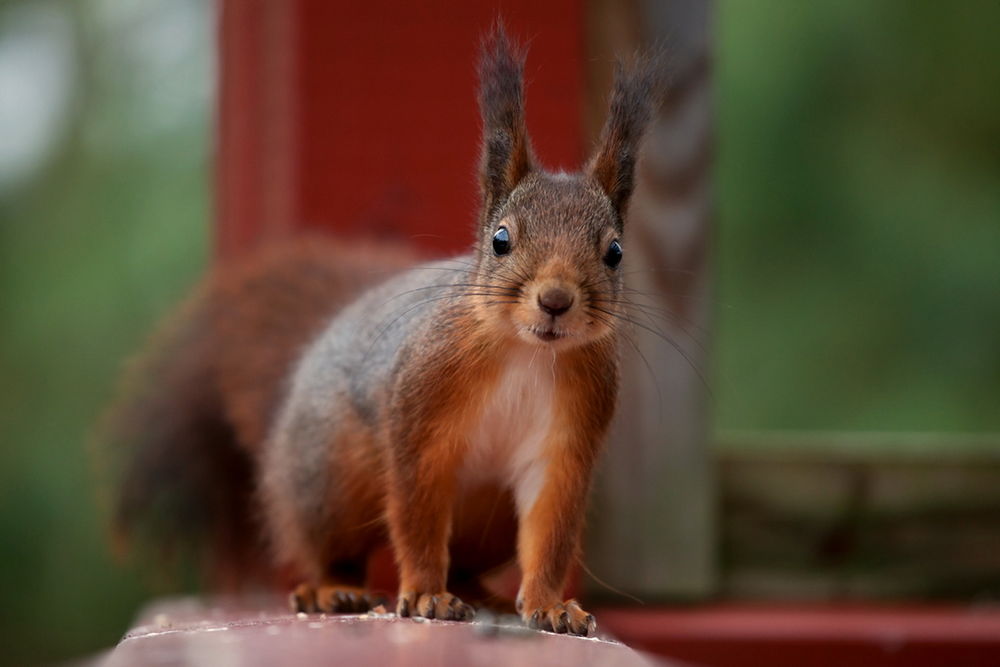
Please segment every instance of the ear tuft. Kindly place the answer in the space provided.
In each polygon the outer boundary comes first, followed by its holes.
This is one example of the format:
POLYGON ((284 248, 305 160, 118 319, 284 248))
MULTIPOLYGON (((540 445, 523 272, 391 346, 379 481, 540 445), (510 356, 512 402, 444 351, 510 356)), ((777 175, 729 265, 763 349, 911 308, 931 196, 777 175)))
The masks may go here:
POLYGON ((588 163, 587 171, 598 183, 610 199, 621 220, 624 216, 634 187, 634 172, 640 144, 662 95, 663 85, 663 57, 658 55, 643 57, 637 57, 628 66, 618 61, 615 71, 615 80, 609 106, 609 114, 602 131, 597 150, 588 163))
POLYGON ((533 169, 533 158, 526 126, 524 106, 523 73, 526 52, 509 39, 502 23, 497 22, 482 42, 479 68, 480 88, 479 101, 483 126, 480 177, 483 196, 484 218, 488 218, 506 200, 517 185, 533 169))

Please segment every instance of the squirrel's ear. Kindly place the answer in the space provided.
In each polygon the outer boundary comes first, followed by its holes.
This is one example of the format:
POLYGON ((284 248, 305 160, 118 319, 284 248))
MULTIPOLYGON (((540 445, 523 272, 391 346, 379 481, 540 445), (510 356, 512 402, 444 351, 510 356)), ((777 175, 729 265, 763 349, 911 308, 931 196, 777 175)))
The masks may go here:
POLYGON ((511 43, 502 24, 497 24, 482 42, 479 68, 480 88, 479 99, 483 128, 480 179, 484 202, 484 212, 487 217, 504 202, 518 184, 533 168, 533 157, 525 121, 523 75, 525 51, 511 43))
POLYGON ((596 180, 611 201, 621 221, 624 217, 634 186, 634 171, 640 143, 662 94, 662 78, 660 72, 662 57, 639 58, 628 68, 620 61, 616 64, 614 85, 609 104, 609 114, 602 131, 598 146, 585 171, 596 180))

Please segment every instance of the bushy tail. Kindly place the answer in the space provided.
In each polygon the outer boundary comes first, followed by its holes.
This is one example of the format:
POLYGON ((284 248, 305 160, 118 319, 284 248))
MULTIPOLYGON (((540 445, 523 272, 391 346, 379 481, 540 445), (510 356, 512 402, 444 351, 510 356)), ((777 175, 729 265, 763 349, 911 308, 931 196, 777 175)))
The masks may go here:
POLYGON ((200 293, 183 305, 156 333, 143 354, 127 370, 119 398, 108 413, 99 432, 98 459, 109 478, 113 542, 120 553, 130 552, 144 561, 152 561, 159 571, 175 572, 178 566, 194 564, 213 588, 231 589, 242 584, 254 569, 257 536, 252 526, 252 464, 224 420, 217 388, 211 376, 213 355, 208 298, 200 293))
POLYGON ((171 564, 192 555, 214 588, 232 589, 254 580, 273 583, 286 573, 274 573, 257 520, 253 460, 262 450, 270 424, 281 402, 286 377, 307 344, 336 311, 368 287, 414 263, 413 253, 397 245, 356 241, 335 242, 321 237, 306 237, 270 247, 218 269, 202 283, 202 288, 161 327, 142 355, 129 368, 116 405, 112 406, 101 430, 99 458, 109 479, 114 535, 123 552, 128 547, 157 564, 171 564))

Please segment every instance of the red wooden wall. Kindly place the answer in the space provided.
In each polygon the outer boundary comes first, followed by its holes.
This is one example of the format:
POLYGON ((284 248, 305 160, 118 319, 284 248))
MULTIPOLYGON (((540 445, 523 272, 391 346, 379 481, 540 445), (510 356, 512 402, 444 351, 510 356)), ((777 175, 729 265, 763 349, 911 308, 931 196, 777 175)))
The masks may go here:
MULTIPOLYGON (((332 228, 339 232, 401 236, 433 251, 452 252, 468 246, 477 206, 478 113, 475 95, 478 40, 499 14, 496 5, 465 0, 422 2, 303 0, 220 0, 220 83, 216 217, 217 249, 226 256, 297 228, 332 228)), ((500 4, 500 12, 514 36, 531 41, 527 68, 529 125, 542 161, 552 167, 577 168, 583 156, 584 9, 582 0, 510 0, 500 4)))

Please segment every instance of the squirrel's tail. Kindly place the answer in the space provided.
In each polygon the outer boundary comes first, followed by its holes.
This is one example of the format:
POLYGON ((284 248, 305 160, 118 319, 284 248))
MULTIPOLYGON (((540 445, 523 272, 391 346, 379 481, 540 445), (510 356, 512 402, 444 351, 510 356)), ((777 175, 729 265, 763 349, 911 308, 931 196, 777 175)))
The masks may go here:
POLYGON ((399 246, 354 240, 341 243, 310 236, 274 246, 217 269, 185 304, 158 330, 144 352, 126 371, 124 384, 99 433, 98 460, 108 479, 114 540, 121 552, 139 550, 143 560, 168 565, 191 558, 213 588, 234 589, 254 580, 271 584, 287 573, 273 571, 260 526, 254 490, 254 458, 258 458, 273 417, 280 404, 288 373, 309 341, 337 311, 363 290, 413 263, 413 253, 399 246))
POLYGON ((189 300, 161 326, 146 349, 127 369, 119 400, 111 407, 100 429, 98 459, 109 482, 113 542, 120 555, 127 551, 170 572, 182 572, 182 566, 193 565, 213 588, 232 589, 242 585, 261 560, 251 558, 258 536, 252 525, 252 475, 250 458, 224 420, 218 388, 211 378, 213 344, 210 328, 210 299, 204 290, 189 300))

